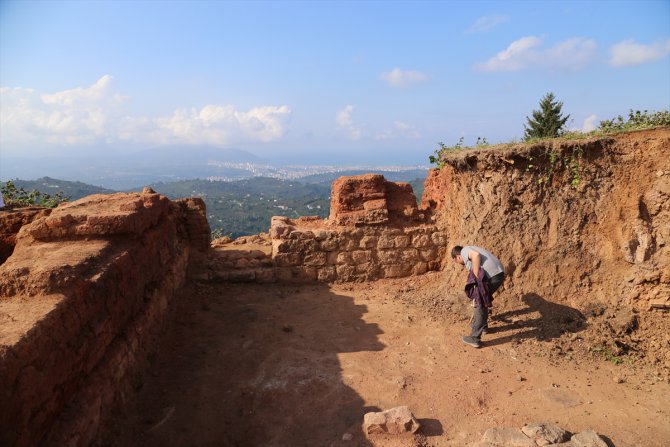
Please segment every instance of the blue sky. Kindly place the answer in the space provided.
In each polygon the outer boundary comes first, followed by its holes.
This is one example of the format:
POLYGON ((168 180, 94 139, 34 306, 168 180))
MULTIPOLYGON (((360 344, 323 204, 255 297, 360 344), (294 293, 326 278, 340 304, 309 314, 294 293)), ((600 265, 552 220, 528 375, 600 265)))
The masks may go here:
POLYGON ((570 128, 589 129, 599 121, 635 109, 670 109, 670 1, 472 2, 320 2, 113 1, 4 1, 0 2, 0 156, 87 153, 124 155, 134 150, 172 145, 207 145, 243 149, 272 160, 339 163, 424 164, 440 141, 454 145, 462 135, 470 145, 480 136, 492 143, 521 139, 525 120, 545 93, 553 91, 571 116, 570 128))

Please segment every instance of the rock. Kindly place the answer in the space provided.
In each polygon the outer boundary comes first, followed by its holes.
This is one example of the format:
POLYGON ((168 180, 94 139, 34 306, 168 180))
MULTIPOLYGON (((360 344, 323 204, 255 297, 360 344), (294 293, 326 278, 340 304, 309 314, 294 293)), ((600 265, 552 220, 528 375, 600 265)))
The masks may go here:
POLYGON ((156 193, 151 187, 147 186, 145 186, 142 191, 143 194, 156 194, 156 193))
POLYGON ((625 382, 625 379, 619 376, 615 376, 613 380, 614 380, 615 383, 620 384, 625 382))
POLYGON ((535 441, 538 446, 543 446, 568 441, 569 433, 554 423, 533 423, 525 425, 521 430, 524 434, 535 441))
POLYGON ((496 445, 508 447, 537 447, 535 442, 524 434, 520 429, 514 428, 494 428, 486 430, 481 440, 482 442, 486 442, 496 445))
POLYGON ((416 420, 407 406, 400 406, 381 412, 370 412, 364 415, 364 430, 366 434, 391 434, 414 433, 421 427, 417 420, 416 420))
POLYGON ((407 183, 396 183, 387 181, 381 174, 366 174, 362 175, 338 178, 332 185, 331 198, 331 210, 329 219, 339 225, 347 226, 361 224, 380 224, 388 222, 390 217, 401 218, 414 217, 417 213, 416 200, 411 185, 407 183))
POLYGON ((608 447, 607 443, 592 429, 588 429, 583 431, 572 436, 571 440, 572 444, 576 447, 608 447))
POLYGON ((612 330, 616 333, 621 335, 629 333, 637 328, 637 315, 633 313, 630 309, 622 309, 618 310, 614 318, 607 320, 607 323, 612 330))

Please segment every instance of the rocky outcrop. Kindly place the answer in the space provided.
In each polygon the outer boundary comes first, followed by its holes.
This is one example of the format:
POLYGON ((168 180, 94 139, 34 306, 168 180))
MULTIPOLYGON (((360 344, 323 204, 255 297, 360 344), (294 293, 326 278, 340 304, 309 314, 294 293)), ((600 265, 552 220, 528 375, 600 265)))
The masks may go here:
POLYGON ((136 376, 168 317, 175 292, 183 283, 189 262, 199 250, 206 249, 203 236, 207 229, 203 202, 196 198, 175 202, 151 192, 136 194, 94 195, 56 208, 50 215, 38 217, 20 229, 12 255, 0 267, 0 440, 1 445, 89 445, 111 409, 123 400, 132 378, 136 376))
POLYGON ((418 221, 425 220, 425 215, 419 212, 414 194, 410 184, 389 182, 380 174, 366 174, 364 175, 338 178, 332 185, 331 200, 331 207, 329 220, 340 226, 346 226, 380 224, 385 224, 391 221, 412 219, 418 221))

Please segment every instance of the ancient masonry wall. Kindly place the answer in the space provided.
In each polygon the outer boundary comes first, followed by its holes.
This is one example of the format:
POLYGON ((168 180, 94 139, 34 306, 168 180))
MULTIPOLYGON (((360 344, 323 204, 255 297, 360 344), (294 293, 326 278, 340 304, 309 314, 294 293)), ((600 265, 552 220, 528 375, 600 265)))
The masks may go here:
POLYGON ((391 227, 387 225, 368 225, 357 227, 337 227, 329 229, 312 229, 299 219, 294 221, 281 217, 274 217, 271 230, 276 278, 281 281, 316 281, 333 282, 364 281, 382 278, 392 278, 423 274, 429 271, 439 270, 446 251, 446 235, 431 225, 406 226, 391 227))
POLYGON ((141 194, 117 194, 109 196, 91 196, 57 208, 48 216, 39 217, 19 229, 13 252, 0 268, 0 445, 28 446, 39 445, 85 446, 93 442, 111 410, 123 402, 169 316, 176 290, 183 284, 189 262, 197 252, 207 249, 209 231, 202 201, 195 198, 173 202, 148 190, 141 194))
POLYGON ((293 220, 281 217, 273 218, 270 233, 273 247, 272 251, 278 281, 310 281, 341 282, 403 277, 440 269, 447 242, 446 236, 431 223, 430 217, 419 209, 410 184, 389 182, 382 175, 368 175, 342 177, 333 183, 331 194, 331 211, 327 222, 313 217, 293 220))

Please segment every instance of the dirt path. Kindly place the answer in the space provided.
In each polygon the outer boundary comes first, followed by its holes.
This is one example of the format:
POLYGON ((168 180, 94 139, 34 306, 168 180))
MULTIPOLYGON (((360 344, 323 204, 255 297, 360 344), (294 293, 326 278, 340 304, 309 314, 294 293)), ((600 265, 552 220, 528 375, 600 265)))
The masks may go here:
POLYGON ((544 314, 523 302, 492 323, 487 346, 476 351, 459 341, 467 322, 437 318, 424 306, 413 303, 407 297, 426 295, 434 286, 435 276, 415 281, 409 294, 406 280, 332 286, 321 285, 307 286, 190 283, 187 296, 181 297, 174 326, 168 334, 139 394, 106 443, 111 445, 176 446, 338 446, 407 445, 464 446, 478 440, 486 429, 500 426, 519 427, 533 421, 552 421, 573 432, 591 427, 618 447, 665 446, 670 443, 669 385, 654 378, 649 372, 624 365, 614 365, 601 359, 550 355, 554 345, 547 341, 546 332, 538 331, 544 314), (366 441, 360 427, 364 412, 407 404, 423 425, 423 437, 366 441), (353 441, 342 441, 342 434, 352 433, 353 441))

